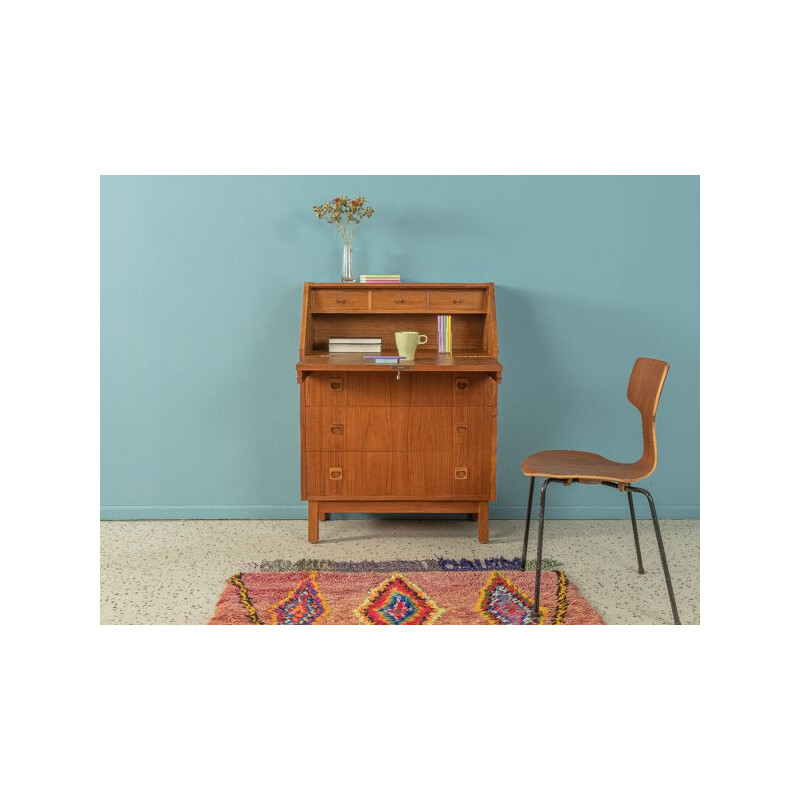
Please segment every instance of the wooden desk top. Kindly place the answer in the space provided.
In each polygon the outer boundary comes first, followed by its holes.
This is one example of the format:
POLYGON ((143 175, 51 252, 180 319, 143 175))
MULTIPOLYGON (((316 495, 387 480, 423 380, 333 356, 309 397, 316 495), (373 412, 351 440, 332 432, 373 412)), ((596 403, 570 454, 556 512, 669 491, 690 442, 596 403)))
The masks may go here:
POLYGON ((358 282, 350 283, 307 283, 306 287, 313 288, 342 290, 365 289, 387 289, 396 291, 404 288, 427 289, 486 289, 495 285, 487 282, 472 283, 429 283, 425 282, 415 283, 410 282, 394 283, 362 283, 358 282))

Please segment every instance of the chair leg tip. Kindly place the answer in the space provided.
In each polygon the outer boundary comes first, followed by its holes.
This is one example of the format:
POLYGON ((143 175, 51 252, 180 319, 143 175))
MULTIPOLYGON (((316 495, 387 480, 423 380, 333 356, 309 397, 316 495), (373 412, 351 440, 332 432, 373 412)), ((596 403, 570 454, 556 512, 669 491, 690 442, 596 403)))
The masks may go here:
POLYGON ((638 570, 638 574, 645 574, 645 571, 643 567, 640 567, 638 570))

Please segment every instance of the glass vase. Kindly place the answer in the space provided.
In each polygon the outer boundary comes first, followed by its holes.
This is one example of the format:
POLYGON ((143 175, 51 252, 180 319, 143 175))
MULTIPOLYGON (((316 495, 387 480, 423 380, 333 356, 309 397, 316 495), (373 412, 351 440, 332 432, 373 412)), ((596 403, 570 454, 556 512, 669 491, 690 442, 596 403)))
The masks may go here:
POLYGON ((342 267, 341 274, 341 282, 348 283, 352 283, 356 281, 352 270, 352 245, 345 243, 343 246, 342 267))

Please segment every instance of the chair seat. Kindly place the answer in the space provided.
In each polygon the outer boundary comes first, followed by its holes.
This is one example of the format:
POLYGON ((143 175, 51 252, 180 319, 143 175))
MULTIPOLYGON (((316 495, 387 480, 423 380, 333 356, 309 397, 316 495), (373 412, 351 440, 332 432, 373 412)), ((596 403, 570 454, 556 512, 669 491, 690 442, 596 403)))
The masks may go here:
POLYGON ((596 453, 571 450, 547 450, 535 453, 524 460, 521 465, 523 475, 530 477, 547 477, 564 479, 600 481, 605 480, 622 483, 631 483, 641 480, 651 473, 637 462, 633 463, 624 463, 612 461, 596 453))

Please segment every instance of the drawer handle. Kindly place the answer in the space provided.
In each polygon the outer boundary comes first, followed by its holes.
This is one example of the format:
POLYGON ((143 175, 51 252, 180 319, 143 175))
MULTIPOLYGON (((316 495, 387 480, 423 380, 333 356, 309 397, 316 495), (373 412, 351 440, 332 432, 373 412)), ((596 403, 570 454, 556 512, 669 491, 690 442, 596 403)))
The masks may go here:
POLYGON ((338 391, 342 390, 343 382, 340 378, 336 380, 331 380, 329 385, 332 391, 338 391))
POLYGON ((344 424, 333 424, 330 429, 331 434, 336 435, 344 435, 344 424))
POLYGON ((468 431, 467 426, 463 425, 460 425, 456 427, 456 432, 460 435, 466 435, 468 431))
POLYGON ((454 298, 452 303, 459 304, 463 303, 463 299, 459 297, 460 298, 454 298))
POLYGON ((397 303, 404 303, 404 299, 402 298, 395 298, 394 302, 397 303))
POLYGON ((342 304, 346 303, 346 299, 342 297, 337 297, 337 298, 336 302, 342 304))
POLYGON ((468 379, 463 378, 457 379, 455 383, 456 387, 459 391, 464 391, 468 389, 468 385, 469 383, 468 379))
POLYGON ((329 475, 331 480, 341 480, 343 476, 343 472, 342 468, 329 468, 329 475))
POLYGON ((463 480, 467 478, 468 472, 467 468, 463 467, 457 467, 455 470, 455 479, 459 480, 463 480))

